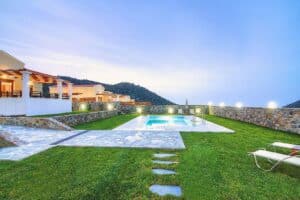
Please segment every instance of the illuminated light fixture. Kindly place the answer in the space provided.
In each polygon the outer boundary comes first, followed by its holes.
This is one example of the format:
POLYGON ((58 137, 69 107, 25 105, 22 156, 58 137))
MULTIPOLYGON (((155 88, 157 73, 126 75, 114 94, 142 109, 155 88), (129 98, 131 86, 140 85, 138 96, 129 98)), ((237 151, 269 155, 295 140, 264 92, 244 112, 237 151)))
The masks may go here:
POLYGON ((88 106, 87 105, 86 103, 81 103, 79 107, 79 111, 87 111, 88 106))
POLYGON ((198 114, 201 113, 201 109, 200 108, 196 108, 195 112, 198 114))
POLYGON ((214 105, 213 104, 213 102, 209 101, 207 105, 210 106, 214 105))
POLYGON ((109 104, 108 103, 107 108, 109 111, 113 110, 113 108, 114 108, 112 104, 109 104))
POLYGON ((33 82, 31 81, 30 80, 27 84, 30 86, 33 86, 33 82))
POLYGON ((242 102, 238 102, 234 105, 238 108, 242 108, 243 107, 243 103, 242 102))
POLYGON ((169 114, 173 114, 174 113, 174 109, 172 108, 168 108, 168 112, 169 114))
POLYGON ((278 106, 276 102, 274 101, 270 101, 269 103, 268 101, 267 108, 271 109, 275 109, 279 107, 278 106))
POLYGON ((225 103, 223 102, 222 102, 218 105, 221 107, 225 107, 225 103))
POLYGON ((8 76, 4 74, 0 76, 4 79, 7 79, 8 77, 8 76))
POLYGON ((137 107, 136 112, 137 110, 137 113, 141 114, 143 110, 141 107, 137 107))

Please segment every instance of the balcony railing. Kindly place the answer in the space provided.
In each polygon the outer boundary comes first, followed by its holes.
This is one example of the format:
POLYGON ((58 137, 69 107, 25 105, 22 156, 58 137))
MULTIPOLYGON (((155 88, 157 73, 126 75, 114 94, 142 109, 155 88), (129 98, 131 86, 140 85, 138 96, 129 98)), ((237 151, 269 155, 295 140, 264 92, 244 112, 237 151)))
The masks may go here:
MULTIPOLYGON (((57 93, 55 94, 43 94, 42 92, 36 91, 31 91, 30 93, 30 97, 35 98, 51 98, 58 99, 59 95, 57 93)), ((7 97, 13 97, 17 98, 22 97, 22 91, 17 91, 9 92, 11 91, 6 91, 4 92, 0 92, 0 98, 7 97)), ((62 95, 62 99, 68 99, 70 98, 68 94, 67 93, 63 93, 62 95)))

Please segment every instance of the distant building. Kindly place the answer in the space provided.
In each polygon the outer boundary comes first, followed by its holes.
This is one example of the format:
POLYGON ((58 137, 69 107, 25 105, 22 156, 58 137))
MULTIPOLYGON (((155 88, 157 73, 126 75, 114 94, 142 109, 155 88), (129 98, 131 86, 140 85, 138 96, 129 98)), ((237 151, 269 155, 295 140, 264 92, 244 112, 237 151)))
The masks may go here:
MULTIPOLYGON (((95 84, 93 85, 73 85, 73 89, 72 100, 74 102, 106 102, 104 103, 111 102, 124 102, 133 103, 135 102, 129 95, 115 94, 111 92, 105 90, 104 86, 100 84, 95 84)), ((55 86, 50 86, 50 94, 54 96, 57 92, 57 87, 55 86)), ((67 92, 67 86, 63 87, 63 93, 67 92)))

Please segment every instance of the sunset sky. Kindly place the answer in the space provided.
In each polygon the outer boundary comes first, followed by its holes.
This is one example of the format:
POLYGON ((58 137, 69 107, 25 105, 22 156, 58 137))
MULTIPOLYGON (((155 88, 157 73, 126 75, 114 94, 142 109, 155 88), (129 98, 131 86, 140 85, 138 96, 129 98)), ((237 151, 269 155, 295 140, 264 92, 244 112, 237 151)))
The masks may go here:
POLYGON ((268 101, 272 100, 277 101, 281 106, 300 99, 300 1, 292 0, 230 0, 196 1, 170 0, 150 0, 146 1, 136 0, 97 0, 93 1, 51 0, 47 1, 37 0, 0 0, 0 49, 4 50, 25 62, 28 68, 55 75, 64 75, 79 78, 85 78, 106 83, 131 82, 141 85, 179 104, 184 104, 186 97, 192 104, 205 104, 209 101, 216 103, 224 101, 226 105, 233 105, 239 100, 248 106, 265 106, 268 101))

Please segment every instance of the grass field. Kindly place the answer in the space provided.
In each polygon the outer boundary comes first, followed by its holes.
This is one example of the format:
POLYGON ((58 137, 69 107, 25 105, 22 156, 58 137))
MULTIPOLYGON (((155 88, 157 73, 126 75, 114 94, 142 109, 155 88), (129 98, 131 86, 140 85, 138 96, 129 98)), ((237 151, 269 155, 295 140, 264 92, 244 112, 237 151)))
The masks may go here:
POLYGON ((127 115, 123 115, 113 116, 115 117, 100 120, 87 123, 78 125, 74 127, 75 129, 86 130, 95 130, 99 129, 106 130, 112 129, 134 118, 138 116, 137 114, 125 114, 127 115))
MULTIPOLYGON (((207 115, 208 120, 235 130, 236 134, 214 133, 181 133, 187 149, 180 151, 174 151, 179 156, 175 158, 179 163, 168 167, 177 171, 178 175, 159 177, 151 174, 151 168, 160 166, 151 163, 153 153, 159 150, 118 148, 90 148, 58 147, 51 149, 18 162, 0 161, 0 199, 133 199, 177 199, 173 197, 161 198, 150 193, 147 188, 154 183, 179 184, 183 190, 184 199, 295 199, 300 199, 300 177, 299 168, 284 165, 272 172, 264 172, 256 168, 252 157, 248 156, 248 152, 264 147, 275 141, 280 141, 294 143, 300 143, 299 136, 227 119, 207 115)), ((92 129, 104 128, 108 129, 132 119, 135 115, 121 115, 110 119, 82 125, 78 128, 88 127, 92 129)), ((266 168, 267 162, 262 162, 266 168)))

